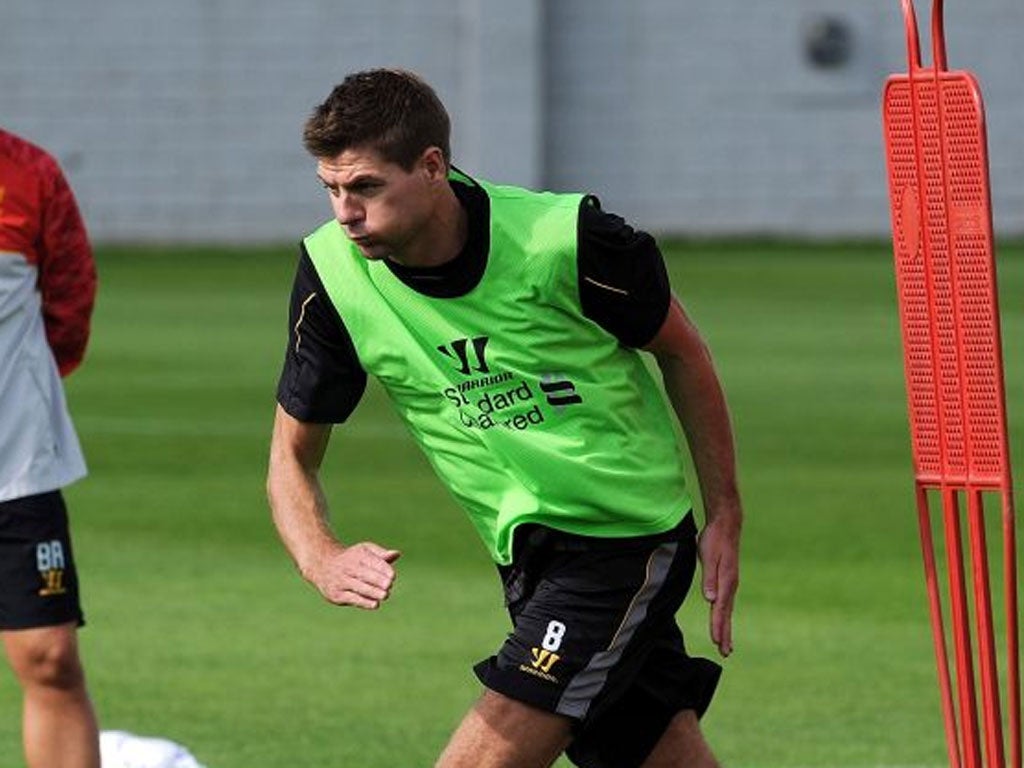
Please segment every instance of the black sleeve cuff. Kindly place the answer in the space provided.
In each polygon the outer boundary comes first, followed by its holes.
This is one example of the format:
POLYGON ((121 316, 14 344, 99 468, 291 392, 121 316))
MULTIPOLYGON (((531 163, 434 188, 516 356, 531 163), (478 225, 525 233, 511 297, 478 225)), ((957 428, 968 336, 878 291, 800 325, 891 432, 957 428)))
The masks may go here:
POLYGON ((601 210, 596 198, 589 197, 582 203, 579 216, 577 257, 581 306, 585 315, 613 335, 625 346, 639 348, 649 343, 658 332, 667 315, 671 300, 671 288, 662 255, 653 237, 645 232, 633 229, 621 217, 601 210))
POLYGON ((301 421, 313 423, 342 423, 351 415, 365 391, 367 376, 359 361, 349 333, 328 296, 310 258, 303 248, 292 290, 289 318, 289 339, 282 372, 277 386, 277 402, 293 417, 301 421))

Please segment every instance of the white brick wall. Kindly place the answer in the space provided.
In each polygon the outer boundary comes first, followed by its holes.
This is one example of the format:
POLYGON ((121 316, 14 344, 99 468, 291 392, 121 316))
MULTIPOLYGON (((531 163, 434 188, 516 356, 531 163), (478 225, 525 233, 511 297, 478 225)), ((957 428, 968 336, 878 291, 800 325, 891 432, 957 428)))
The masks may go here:
MULTIPOLYGON (((709 3, 656 0, 629 4, 611 0, 381 0, 372 4, 324 0, 180 0, 174 3, 120 0, 8 0, 0 14, 0 123, 50 148, 65 164, 96 240, 294 241, 329 213, 300 144, 301 124, 312 107, 349 71, 375 66, 407 66, 432 81, 454 116, 456 161, 467 170, 502 181, 593 190, 612 208, 658 231, 885 235, 888 227, 879 107, 883 77, 906 66, 898 0, 719 0, 709 3), (803 63, 801 33, 810 16, 828 12, 848 20, 855 34, 853 61, 841 72, 816 72, 803 63)), ((1017 0, 957 0, 946 4, 950 64, 976 72, 986 95, 997 230, 1024 233, 1024 77, 1024 6, 1017 0)), ((918 1, 924 27, 929 3, 918 1)))
MULTIPOLYGON (((594 3, 590 0, 560 0, 549 5, 547 182, 556 187, 582 187, 598 191, 607 208, 614 208, 659 230, 711 233, 888 234, 888 210, 880 112, 881 89, 888 72, 906 70, 904 35, 898 1, 798 0, 622 3, 594 3), (846 19, 854 34, 850 65, 839 71, 818 71, 805 62, 801 36, 808 21, 821 13, 846 19)), ((949 61, 953 68, 970 68, 980 77, 989 112, 990 146, 997 230, 1024 231, 1024 143, 1019 139, 1024 122, 1021 76, 1024 72, 1024 6, 1014 0, 975 0, 946 3, 949 61)), ((931 4, 918 2, 922 27, 927 27, 931 4)))

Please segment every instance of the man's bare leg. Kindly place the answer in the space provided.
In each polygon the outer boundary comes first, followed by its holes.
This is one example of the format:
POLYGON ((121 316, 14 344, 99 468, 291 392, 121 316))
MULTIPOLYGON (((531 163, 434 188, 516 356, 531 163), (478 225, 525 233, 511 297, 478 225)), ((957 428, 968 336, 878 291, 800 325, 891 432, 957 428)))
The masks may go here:
POLYGON ((685 710, 678 713, 673 719, 652 752, 643 764, 641 768, 721 768, 702 734, 696 714, 691 710, 685 710))
POLYGON ((87 692, 84 673, 79 659, 76 624, 71 623, 59 626, 1 632, 10 664, 23 689, 23 740, 27 765, 31 768, 100 768, 98 728, 96 717, 87 692))
POLYGON ((570 743, 571 721, 567 718, 540 710, 487 689, 461 722, 434 768, 548 768, 570 743))

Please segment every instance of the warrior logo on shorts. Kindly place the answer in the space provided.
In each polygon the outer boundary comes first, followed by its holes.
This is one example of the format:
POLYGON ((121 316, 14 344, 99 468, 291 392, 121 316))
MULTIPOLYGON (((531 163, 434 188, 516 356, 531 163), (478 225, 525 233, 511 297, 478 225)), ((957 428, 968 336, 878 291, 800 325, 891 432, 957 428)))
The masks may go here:
POLYGON ((566 630, 566 625, 556 620, 552 620, 548 625, 540 647, 531 647, 532 660, 529 666, 521 664, 519 670, 553 682, 558 682, 557 678, 550 672, 561 657, 556 651, 560 649, 566 630))
POLYGON ((44 585, 39 591, 40 596, 52 596, 65 594, 67 590, 64 584, 65 560, 62 543, 58 540, 54 540, 47 542, 42 542, 36 545, 37 566, 44 585))
POLYGON ((533 658, 531 666, 543 673, 549 673, 551 669, 560 658, 560 656, 545 649, 540 649, 533 647, 530 652, 533 658))

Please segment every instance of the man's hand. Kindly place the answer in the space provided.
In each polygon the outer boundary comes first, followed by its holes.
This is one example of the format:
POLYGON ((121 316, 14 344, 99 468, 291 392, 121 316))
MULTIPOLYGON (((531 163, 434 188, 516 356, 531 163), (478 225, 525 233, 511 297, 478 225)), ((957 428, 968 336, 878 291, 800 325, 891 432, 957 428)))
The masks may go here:
POLYGON ((711 638, 723 656, 729 656, 733 650, 732 639, 732 614, 735 595, 739 582, 739 554, 740 526, 737 516, 719 515, 706 525, 699 537, 698 550, 702 566, 702 589, 705 599, 711 604, 710 621, 711 638))
POLYGON ((396 577, 396 572, 392 564, 401 556, 399 551, 386 549, 372 542, 363 542, 347 547, 335 544, 309 568, 304 570, 304 577, 317 588, 326 600, 337 605, 349 605, 369 610, 376 610, 389 596, 396 577))

